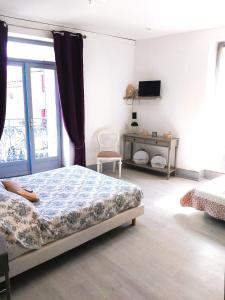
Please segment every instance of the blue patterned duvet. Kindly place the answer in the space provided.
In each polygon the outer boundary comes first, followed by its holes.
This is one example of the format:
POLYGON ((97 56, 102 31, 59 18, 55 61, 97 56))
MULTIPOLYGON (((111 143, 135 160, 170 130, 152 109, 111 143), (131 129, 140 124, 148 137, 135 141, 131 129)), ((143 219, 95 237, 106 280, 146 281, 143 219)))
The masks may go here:
MULTIPOLYGON (((114 216, 121 212, 139 205, 143 196, 141 190, 136 186, 127 182, 109 177, 86 168, 78 166, 71 166, 41 173, 16 178, 12 179, 35 191, 40 197, 40 201, 33 204, 35 220, 35 231, 29 229, 26 234, 20 232, 13 238, 9 234, 8 242, 14 242, 28 249, 35 249, 39 248, 43 245, 87 228, 101 222, 114 216)), ((0 221, 0 232, 5 232, 1 227, 0 221)), ((0 204, 2 199, 0 194, 0 204)), ((29 218, 32 213, 29 212, 29 218)))

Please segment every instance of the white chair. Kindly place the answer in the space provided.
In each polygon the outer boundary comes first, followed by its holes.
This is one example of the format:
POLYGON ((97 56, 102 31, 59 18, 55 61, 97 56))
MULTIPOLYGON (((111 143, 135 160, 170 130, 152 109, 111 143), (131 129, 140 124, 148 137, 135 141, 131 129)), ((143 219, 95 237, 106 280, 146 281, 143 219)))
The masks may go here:
POLYGON ((122 157, 120 153, 118 152, 119 138, 119 134, 116 132, 111 131, 107 130, 106 130, 99 132, 97 138, 99 145, 99 151, 100 151, 97 156, 97 172, 102 172, 102 164, 108 162, 113 162, 113 172, 115 172, 116 164, 117 160, 118 161, 119 167, 119 178, 121 178, 122 157))

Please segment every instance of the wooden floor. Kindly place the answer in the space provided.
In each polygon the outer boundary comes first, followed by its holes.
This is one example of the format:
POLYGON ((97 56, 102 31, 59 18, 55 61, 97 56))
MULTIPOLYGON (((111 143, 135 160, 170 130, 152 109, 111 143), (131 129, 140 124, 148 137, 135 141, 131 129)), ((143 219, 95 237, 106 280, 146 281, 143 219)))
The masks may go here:
POLYGON ((140 186, 144 190, 145 215, 137 220, 137 226, 125 226, 115 230, 59 257, 19 276, 12 280, 13 300, 60 300, 64 299, 73 300, 99 300, 103 299, 118 300, 137 300, 146 299, 153 300, 157 299, 170 300, 218 300, 223 299, 223 275, 225 267, 225 222, 219 222, 193 209, 180 207, 179 198, 187 191, 199 183, 193 181, 177 178, 172 178, 168 181, 164 177, 151 175, 137 171, 124 169, 123 178, 140 186))

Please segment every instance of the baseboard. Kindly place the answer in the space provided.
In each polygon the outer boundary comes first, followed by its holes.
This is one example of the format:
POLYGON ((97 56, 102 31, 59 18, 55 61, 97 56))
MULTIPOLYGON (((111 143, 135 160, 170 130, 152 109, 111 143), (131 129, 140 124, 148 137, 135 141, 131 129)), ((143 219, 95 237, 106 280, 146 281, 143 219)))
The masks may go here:
POLYGON ((222 175, 225 175, 224 173, 214 171, 210 170, 204 170, 204 178, 209 179, 213 179, 218 177, 222 175))
MULTIPOLYGON (((224 173, 216 172, 217 171, 205 170, 197 171, 184 169, 180 168, 177 168, 176 172, 176 176, 179 177, 196 181, 200 181, 205 178, 206 179, 213 179, 222 175, 225 175, 224 173)), ((111 171, 113 166, 111 165, 114 163, 110 162, 108 162, 103 164, 103 172, 106 171, 111 171)), ((98 165, 95 164, 87 166, 87 168, 97 171, 97 166, 98 165)))
MULTIPOLYGON (((182 169, 178 168, 176 172, 176 176, 197 181, 199 181, 204 177, 204 173, 202 170, 201 172, 190 170, 182 169)), ((103 164, 103 172, 106 171, 111 171, 112 169, 112 163, 110 162, 103 164)), ((97 170, 97 166, 95 163, 94 165, 90 165, 86 167, 90 169, 91 169, 95 171, 97 170)))
MULTIPOLYGON (((107 171, 111 171, 113 167, 113 163, 111 162, 107 162, 102 164, 103 172, 104 170, 107 171)), ((89 165, 86 167, 92 170, 97 171, 97 165, 95 164, 91 165, 89 165)))
POLYGON ((185 169, 177 168, 176 172, 176 176, 179 177, 192 180, 196 181, 200 181, 203 177, 204 179, 204 171, 199 171, 189 170, 185 169))

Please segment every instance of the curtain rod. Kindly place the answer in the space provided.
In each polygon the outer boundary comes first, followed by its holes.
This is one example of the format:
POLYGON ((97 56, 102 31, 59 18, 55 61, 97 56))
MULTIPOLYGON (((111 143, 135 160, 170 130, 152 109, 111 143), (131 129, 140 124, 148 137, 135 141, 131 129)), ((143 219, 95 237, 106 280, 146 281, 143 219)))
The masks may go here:
MULTIPOLYGON (((64 35, 64 32, 60 31, 53 30, 52 32, 55 33, 62 35, 64 35)), ((80 34, 78 33, 72 33, 74 32, 70 33, 70 36, 77 36, 80 34)), ((86 40, 86 35, 83 35, 81 34, 84 40, 85 38, 86 40)))
MULTIPOLYGON (((135 40, 133 39, 120 36, 113 35, 104 33, 94 32, 96 31, 85 30, 73 27, 71 27, 63 25, 55 24, 44 22, 35 21, 33 20, 16 17, 12 17, 7 15, 2 15, 1 13, 0 17, 2 17, 17 20, 22 21, 29 22, 37 24, 47 25, 49 26, 60 27, 65 29, 76 30, 99 35, 107 36, 120 39, 131 41, 135 42, 135 40)), ((22 25, 17 25, 10 23, 6 23, 11 26, 27 29, 30 29, 42 31, 51 32, 51 30, 46 29, 42 29, 28 26, 22 25)), ((86 38, 86 35, 83 35, 83 38, 86 38)))
MULTIPOLYGON (((69 27, 62 25, 58 25, 45 22, 39 22, 27 19, 15 17, 13 17, 5 15, 0 15, 0 17, 2 17, 16 20, 29 22, 39 24, 51 26, 64 28, 66 29, 79 30, 79 29, 71 27, 69 27)), ((27 29, 39 30, 40 31, 51 32, 51 30, 46 29, 42 29, 34 27, 27 26, 21 25, 16 25, 5 21, 4 20, 5 24, 16 27, 27 29)), ((86 39, 86 35, 82 35, 84 39, 86 39)), ((60 31, 56 31, 57 33, 60 31)))

